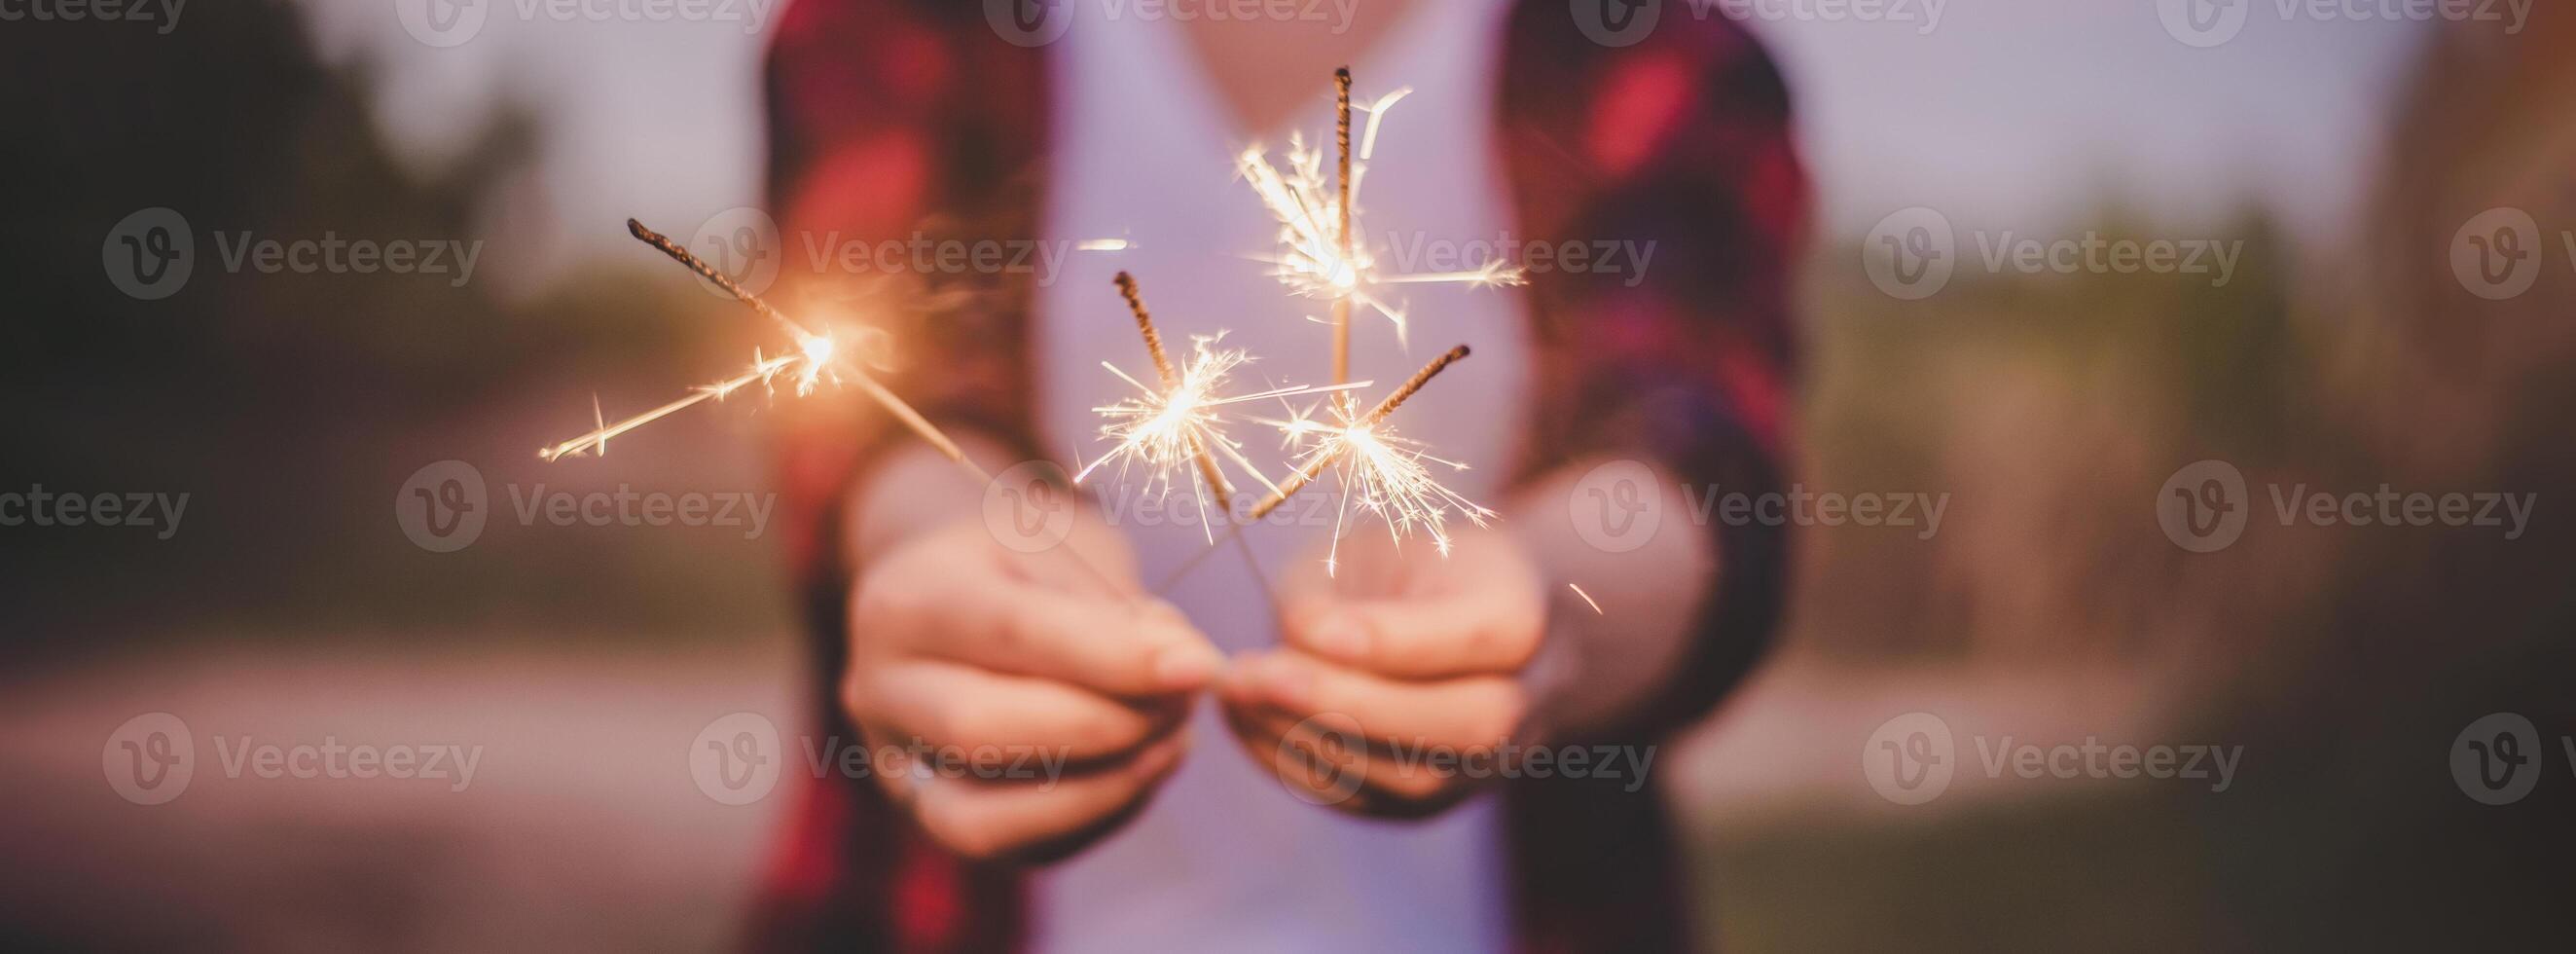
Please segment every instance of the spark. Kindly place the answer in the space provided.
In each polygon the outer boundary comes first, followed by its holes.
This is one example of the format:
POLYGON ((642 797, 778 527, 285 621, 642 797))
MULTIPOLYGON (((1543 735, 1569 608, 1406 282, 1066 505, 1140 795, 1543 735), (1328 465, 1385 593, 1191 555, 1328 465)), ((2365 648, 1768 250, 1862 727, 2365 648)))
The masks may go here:
POLYGON ((1347 401, 1322 401, 1328 418, 1317 418, 1314 407, 1295 412, 1286 420, 1263 421, 1279 430, 1287 446, 1300 447, 1290 479, 1278 485, 1250 514, 1254 521, 1265 516, 1304 486, 1331 470, 1341 490, 1332 545, 1326 561, 1328 576, 1338 570, 1338 543, 1354 513, 1377 516, 1398 545, 1410 533, 1426 534, 1443 557, 1452 546, 1446 523, 1454 514, 1481 528, 1496 514, 1438 482, 1430 464, 1464 472, 1467 464, 1430 455, 1425 444, 1398 435, 1385 423, 1389 415, 1437 374, 1470 353, 1462 344, 1433 361, 1365 414, 1352 409, 1347 401))
POLYGON ((1279 224, 1279 254, 1255 259, 1273 264, 1272 274, 1296 296, 1334 301, 1338 365, 1346 362, 1348 313, 1353 304, 1375 311, 1393 324, 1402 343, 1409 327, 1404 306, 1388 301, 1379 289, 1392 284, 1459 283, 1482 287, 1524 285, 1525 271, 1497 260, 1473 270, 1425 273, 1383 272, 1365 245, 1353 241, 1360 209, 1358 199, 1385 113, 1412 90, 1399 89, 1360 106, 1350 103, 1347 70, 1337 73, 1336 179, 1325 174, 1323 149, 1308 147, 1301 134, 1293 134, 1279 165, 1274 165, 1264 147, 1253 145, 1237 156, 1237 170, 1279 224), (1349 128, 1353 110, 1368 116, 1354 155, 1349 128))
POLYGON ((550 462, 566 456, 580 456, 595 450, 604 457, 608 440, 709 400, 719 401, 754 383, 768 385, 781 375, 794 371, 798 395, 809 394, 817 382, 828 376, 828 361, 833 349, 829 338, 817 338, 799 353, 772 358, 763 356, 756 350, 752 366, 736 376, 694 388, 690 395, 612 424, 603 421, 596 395, 593 400, 596 428, 591 432, 540 450, 539 457, 550 462))
POLYGON ((1242 452, 1240 443, 1226 433, 1229 407, 1248 403, 1369 387, 1370 381, 1334 386, 1297 385, 1231 395, 1222 393, 1234 372, 1254 359, 1243 349, 1219 348, 1222 336, 1192 336, 1193 352, 1186 366, 1173 366, 1131 277, 1121 272, 1118 282, 1135 315, 1162 385, 1152 387, 1105 361, 1101 366, 1136 390, 1136 395, 1092 410, 1104 417, 1099 436, 1113 444, 1109 451, 1073 476, 1077 485, 1113 461, 1122 477, 1131 465, 1148 471, 1148 492, 1159 500, 1186 482, 1195 492, 1203 529, 1213 543, 1213 524, 1204 518, 1211 497, 1230 514, 1233 489, 1218 462, 1227 461, 1272 491, 1277 489, 1242 452))
POLYGON ((1606 615, 1599 603, 1595 600, 1577 584, 1569 582, 1568 587, 1588 605, 1598 615, 1606 615))

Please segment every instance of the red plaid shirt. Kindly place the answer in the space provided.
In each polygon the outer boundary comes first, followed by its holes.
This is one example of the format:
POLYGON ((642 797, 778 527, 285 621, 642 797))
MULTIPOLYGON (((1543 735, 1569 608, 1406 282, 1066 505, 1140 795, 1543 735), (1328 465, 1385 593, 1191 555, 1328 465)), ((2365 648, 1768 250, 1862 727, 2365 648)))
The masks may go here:
MULTIPOLYGON (((1644 41, 1615 49, 1587 40, 1565 3, 1523 0, 1510 17, 1495 119, 1521 234, 1537 239, 1605 237, 1656 243, 1656 267, 1632 288, 1629 275, 1537 272, 1527 288, 1538 346, 1527 476, 1591 453, 1658 460, 1688 482, 1756 493, 1780 487, 1795 347, 1788 278, 1808 214, 1808 185, 1789 136, 1787 92, 1768 58, 1733 21, 1670 9, 1644 41)), ((797 0, 785 14, 767 69, 772 204, 788 234, 897 239, 919 230, 961 238, 1035 238, 1050 141, 1047 48, 1010 44, 985 21, 985 4, 940 0, 797 0)), ((915 832, 869 780, 833 778, 804 787, 756 917, 756 946, 764 950, 981 951, 1017 948, 1026 931, 1020 871, 962 861, 915 832)), ((1691 947, 1679 846, 1653 790, 1625 793, 1622 780, 1515 779, 1504 786, 1518 939, 1528 951, 1669 951, 1691 947)), ((812 632, 820 732, 857 737, 837 706, 851 574, 838 546, 842 493, 875 452, 907 437, 858 402, 801 402, 781 417, 780 459, 791 551, 812 632)), ((953 278, 938 293, 953 305, 891 320, 914 368, 938 368, 937 376, 897 375, 890 383, 939 420, 1026 442, 1031 416, 1027 320, 1032 291, 1024 275, 953 278)), ((1645 745, 1707 711, 1760 657, 1784 600, 1787 538, 1778 528, 1712 526, 1723 567, 1687 660, 1631 723, 1593 742, 1645 745)), ((787 275, 779 288, 795 312, 824 310, 855 291, 833 276, 787 275)))

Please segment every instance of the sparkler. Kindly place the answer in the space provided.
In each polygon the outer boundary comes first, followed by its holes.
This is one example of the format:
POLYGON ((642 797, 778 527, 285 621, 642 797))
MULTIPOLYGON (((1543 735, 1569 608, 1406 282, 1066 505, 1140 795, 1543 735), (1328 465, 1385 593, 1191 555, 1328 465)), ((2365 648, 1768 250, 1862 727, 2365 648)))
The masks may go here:
MULTIPOLYGON (((799 396, 810 393, 819 382, 849 380, 920 438, 982 484, 989 486, 992 476, 971 460, 951 438, 863 369, 838 360, 840 348, 831 336, 809 331, 674 242, 630 218, 628 225, 630 232, 782 327, 799 343, 798 353, 772 358, 757 357, 750 369, 735 377, 696 389, 695 394, 612 425, 601 420, 594 401, 595 431, 539 451, 549 461, 595 449, 604 452, 608 439, 704 401, 721 398, 754 382, 766 383, 793 370, 799 396)), ((1065 551, 1111 593, 1119 589, 1079 551, 1065 551)), ((869 332, 882 339, 883 332, 869 332)))
MULTIPOLYGON (((754 383, 774 391, 774 383, 781 375, 792 375, 795 395, 806 396, 824 382, 840 384, 839 343, 830 335, 813 332, 786 316, 665 236, 630 218, 627 222, 631 235, 664 253, 782 328, 797 344, 795 352, 770 358, 756 349, 752 365, 735 376, 693 389, 693 393, 657 408, 610 424, 603 419, 594 398, 595 430, 539 451, 540 458, 549 461, 596 451, 604 455, 610 439, 709 400, 719 401, 754 383)), ((972 466, 935 428, 922 435, 955 459, 972 466)), ((855 375, 865 386, 881 391, 863 372, 855 375)), ((871 329, 862 333, 881 340, 883 333, 871 329)))
POLYGON ((1426 273, 1382 272, 1368 250, 1357 242, 1357 200, 1385 113, 1412 91, 1402 88, 1356 108, 1368 117, 1354 153, 1351 78, 1347 68, 1336 71, 1335 174, 1328 189, 1321 151, 1307 149, 1301 136, 1292 134, 1283 169, 1273 165, 1262 146, 1252 146, 1238 156, 1237 169, 1280 225, 1281 255, 1264 259, 1275 266, 1272 272, 1295 296, 1331 300, 1334 382, 1348 380, 1350 320, 1355 305, 1367 306, 1392 322, 1402 343, 1409 327, 1403 306, 1389 303, 1378 290, 1386 285, 1416 283, 1462 283, 1477 286, 1523 285, 1525 272, 1496 259, 1474 270, 1426 273))
POLYGON ((1305 442, 1289 480, 1278 485, 1251 511, 1251 520, 1259 520, 1329 469, 1334 470, 1342 491, 1331 550, 1326 561, 1328 576, 1338 571, 1338 542, 1354 507, 1378 515, 1398 544, 1408 530, 1424 530, 1444 558, 1451 548, 1445 522, 1453 511, 1481 528, 1496 514, 1439 483, 1424 462, 1465 470, 1466 464, 1430 455, 1422 443, 1398 436, 1385 424, 1388 416, 1445 369, 1471 353, 1463 343, 1432 361, 1366 413, 1356 413, 1346 401, 1329 402, 1332 421, 1318 420, 1308 412, 1273 423, 1292 445, 1305 442))
POLYGON ((1240 444, 1225 433, 1227 407, 1252 402, 1368 387, 1369 382, 1328 386, 1290 385, 1236 396, 1221 393, 1233 371, 1252 360, 1245 350, 1217 348, 1220 337, 1194 336, 1194 353, 1186 368, 1173 364, 1133 277, 1122 271, 1115 280, 1136 321, 1161 385, 1153 388, 1104 361, 1102 366, 1140 392, 1138 396, 1093 409, 1105 417, 1100 436, 1115 442, 1109 452, 1073 476, 1077 485, 1106 464, 1116 461, 1122 474, 1131 463, 1150 470, 1149 489, 1167 493, 1181 482, 1173 475, 1194 469, 1189 478, 1198 495, 1201 524, 1213 544, 1213 526, 1207 521, 1205 501, 1212 495, 1221 511, 1231 515, 1234 490, 1220 465, 1221 457, 1269 489, 1277 489, 1241 451, 1240 444))

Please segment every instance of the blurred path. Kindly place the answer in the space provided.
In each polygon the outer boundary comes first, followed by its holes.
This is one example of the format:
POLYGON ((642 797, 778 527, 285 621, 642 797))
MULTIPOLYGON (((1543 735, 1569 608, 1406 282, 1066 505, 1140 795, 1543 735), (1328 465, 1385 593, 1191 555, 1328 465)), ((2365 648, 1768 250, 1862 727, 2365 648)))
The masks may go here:
POLYGON ((755 641, 753 650, 635 654, 606 659, 491 650, 486 637, 476 652, 427 650, 412 658, 348 657, 267 647, 142 663, 121 659, 8 690, 0 701, 0 760, 11 776, 0 815, 0 872, 0 939, 47 948, 299 951, 701 951, 726 949, 737 935, 739 907, 792 790, 785 782, 761 802, 735 808, 713 802, 694 782, 684 755, 702 727, 726 712, 756 710, 796 733, 786 639, 755 641), (483 747, 469 783, 461 779, 259 778, 254 762, 226 778, 224 754, 335 741, 345 746, 483 747), (102 751, 127 718, 158 710, 180 716, 191 733, 196 760, 188 787, 166 805, 133 805, 109 787, 102 751))

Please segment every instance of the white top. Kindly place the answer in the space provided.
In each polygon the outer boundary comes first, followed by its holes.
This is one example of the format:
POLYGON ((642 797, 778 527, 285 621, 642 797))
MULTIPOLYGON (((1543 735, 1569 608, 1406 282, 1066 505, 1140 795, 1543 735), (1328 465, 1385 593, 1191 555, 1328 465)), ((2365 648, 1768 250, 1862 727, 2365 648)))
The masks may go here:
MULTIPOLYGON (((1104 453, 1093 408, 1134 393, 1099 365, 1104 359, 1148 382, 1153 368, 1110 278, 1122 268, 1135 274, 1175 361, 1186 361, 1191 335, 1219 332, 1260 359, 1237 374, 1246 389, 1329 378, 1326 302, 1292 298, 1256 257, 1274 254, 1277 227, 1232 165, 1251 137, 1200 70, 1181 23, 1133 16, 1110 22, 1104 4, 1079 3, 1054 66, 1058 133, 1044 231, 1050 239, 1128 237, 1134 246, 1122 253, 1071 255, 1056 282, 1039 290, 1033 348, 1041 448, 1054 460, 1092 460, 1104 453)), ((1510 945, 1505 857, 1492 796, 1480 797, 1425 823, 1358 819, 1299 800, 1242 752, 1211 701, 1194 713, 1195 750, 1145 811, 1123 830, 1033 879, 1034 945, 1043 952, 1497 950, 1510 945)), ((1396 243, 1498 241, 1513 219, 1489 140, 1505 3, 1429 0, 1354 67, 1359 102, 1404 85, 1415 91, 1387 114, 1358 205, 1381 266, 1424 272, 1450 266, 1398 262, 1396 243)), ((1397 287, 1410 309, 1410 350, 1399 347, 1392 324, 1363 308, 1353 319, 1353 378, 1377 381, 1361 400, 1367 405, 1452 344, 1470 343, 1475 353, 1402 408, 1393 426, 1474 469, 1443 480, 1489 506, 1513 458, 1524 411, 1528 337, 1519 290, 1438 284, 1397 287)), ((1228 653, 1277 645, 1277 630, 1257 581, 1231 546, 1211 557, 1168 596, 1228 653)), ((1208 545, 1185 504, 1171 520, 1133 511, 1121 519, 1150 586, 1208 545)), ((1332 510, 1318 507, 1318 525, 1252 527, 1246 537, 1275 574, 1329 535, 1332 510)), ((1283 150, 1291 128, 1330 148, 1331 76, 1316 75, 1314 101, 1258 141, 1283 150)), ((1276 480, 1288 470, 1276 438, 1246 424, 1235 435, 1276 480)), ((1143 493, 1142 473, 1119 479, 1103 470, 1088 487, 1130 505, 1143 493)))

